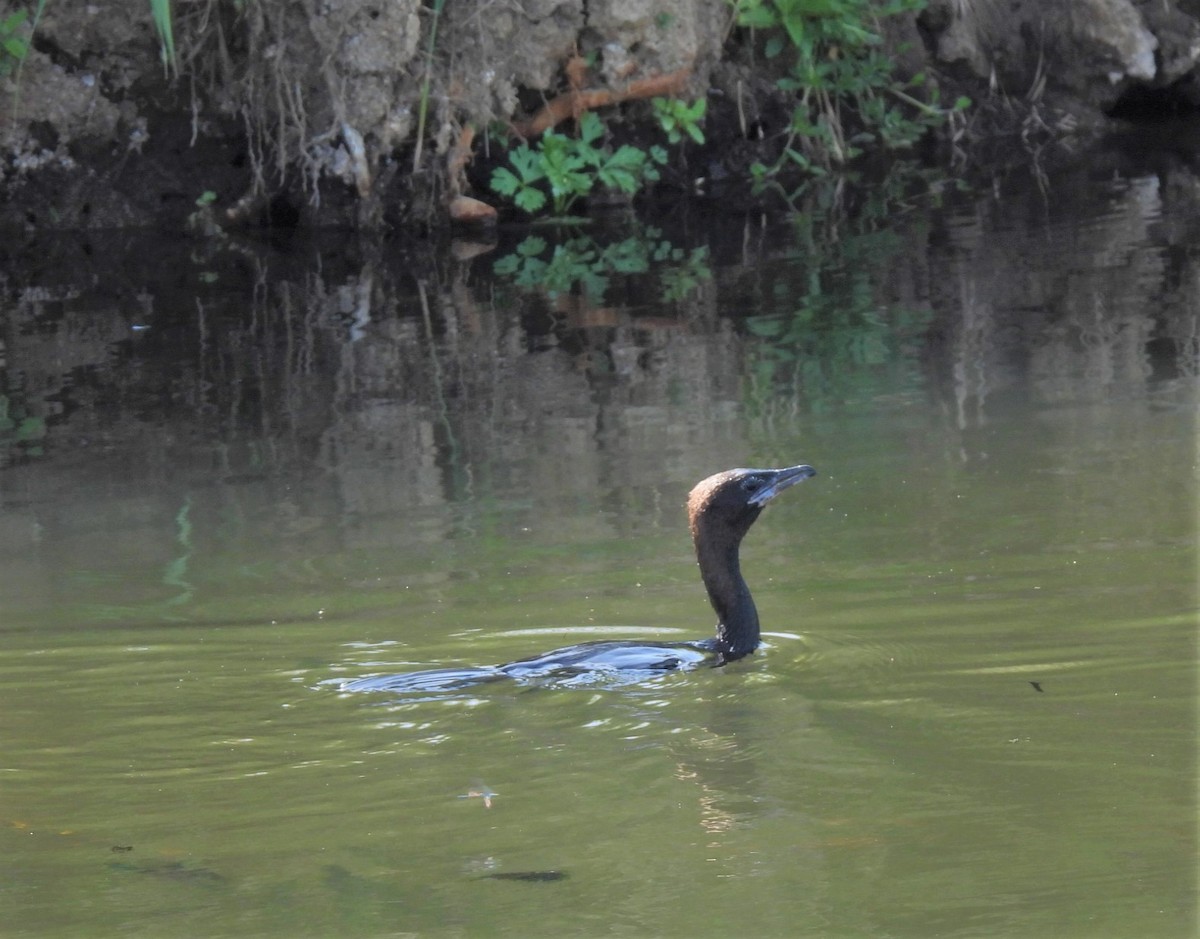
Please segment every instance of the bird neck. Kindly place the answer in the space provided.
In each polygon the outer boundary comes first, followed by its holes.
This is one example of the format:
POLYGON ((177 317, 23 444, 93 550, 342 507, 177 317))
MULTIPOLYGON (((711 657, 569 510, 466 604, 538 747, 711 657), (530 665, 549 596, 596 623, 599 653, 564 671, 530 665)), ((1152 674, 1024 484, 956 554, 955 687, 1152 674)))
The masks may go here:
POLYGON ((712 534, 700 528, 696 531, 695 546, 702 577, 710 602, 718 617, 716 632, 716 648, 723 661, 732 661, 753 652, 760 643, 760 629, 757 611, 749 589, 740 571, 739 550, 739 539, 705 537, 712 534))

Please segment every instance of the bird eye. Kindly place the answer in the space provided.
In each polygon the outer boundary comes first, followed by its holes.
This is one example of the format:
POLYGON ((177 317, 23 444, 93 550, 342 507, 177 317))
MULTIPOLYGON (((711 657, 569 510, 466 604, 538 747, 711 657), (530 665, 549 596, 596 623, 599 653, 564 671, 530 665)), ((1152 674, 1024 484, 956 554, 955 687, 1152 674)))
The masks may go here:
POLYGON ((741 481, 741 488, 747 493, 752 492, 760 486, 762 480, 757 476, 748 476, 741 481))

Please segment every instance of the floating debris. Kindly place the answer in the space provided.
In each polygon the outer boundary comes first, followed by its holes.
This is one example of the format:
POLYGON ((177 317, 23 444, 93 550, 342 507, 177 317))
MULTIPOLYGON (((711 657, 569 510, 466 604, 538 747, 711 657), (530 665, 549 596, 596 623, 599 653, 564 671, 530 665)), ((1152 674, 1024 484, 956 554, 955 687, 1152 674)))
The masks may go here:
POLYGON ((459 795, 458 798, 462 799, 479 798, 483 799, 485 808, 491 809, 492 805, 492 799, 498 797, 499 793, 492 790, 486 784, 478 783, 469 789, 467 793, 459 795))
POLYGON ((530 882, 553 882, 567 879, 568 873, 564 871, 554 870, 539 871, 499 872, 484 875, 478 879, 530 882))

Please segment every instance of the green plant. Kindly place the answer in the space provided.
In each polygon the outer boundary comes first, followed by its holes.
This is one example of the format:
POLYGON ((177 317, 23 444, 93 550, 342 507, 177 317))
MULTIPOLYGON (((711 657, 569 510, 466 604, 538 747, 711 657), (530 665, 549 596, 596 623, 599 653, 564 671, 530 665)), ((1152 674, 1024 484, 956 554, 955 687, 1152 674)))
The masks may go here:
POLYGON ((418 121, 414 152, 413 169, 414 173, 419 169, 430 94, 434 51, 435 53, 438 24, 445 0, 434 0, 431 12, 431 26, 426 51, 425 71, 422 84, 418 110, 418 121))
POLYGON ((11 398, 7 395, 0 394, 0 451, 18 451, 27 456, 42 456, 42 444, 47 435, 46 423, 44 417, 29 415, 20 398, 11 398))
POLYGON ((906 80, 896 77, 894 62, 882 51, 882 38, 876 30, 880 19, 923 9, 927 0, 731 0, 738 25, 766 33, 763 52, 773 58, 790 49, 792 58, 788 74, 777 81, 780 90, 796 96, 787 138, 777 161, 771 165, 758 164, 751 172, 759 184, 791 165, 813 176, 860 156, 867 144, 891 150, 910 146, 930 128, 942 124, 950 114, 970 106, 969 99, 959 98, 950 108, 941 107, 935 86, 928 89, 928 103, 919 100, 909 92, 927 83, 923 73, 906 80))
MULTIPOLYGON (((0 21, 0 77, 7 75, 22 65, 29 51, 30 40, 18 32, 28 18, 27 10, 17 10, 0 21)), ((178 63, 173 32, 171 0, 148 0, 154 25, 160 40, 160 51, 167 72, 178 72, 178 63)), ((30 32, 35 31, 46 6, 46 0, 37 0, 30 32)))
POLYGON ((27 10, 17 10, 0 21, 0 77, 7 76, 19 68, 26 58, 29 48, 29 39, 22 34, 21 29, 28 18, 27 10))
POLYGON ((19 96, 21 73, 28 55, 32 39, 45 8, 46 0, 37 0, 32 20, 29 27, 29 38, 17 34, 27 19, 26 10, 16 11, 0 23, 0 78, 14 72, 12 100, 12 122, 16 126, 19 104, 19 96))
POLYGON ((644 183, 658 179, 657 166, 666 163, 666 151, 657 146, 644 150, 628 144, 623 145, 614 152, 603 146, 604 126, 593 112, 586 112, 578 121, 578 137, 573 138, 548 129, 534 148, 525 143, 509 152, 509 162, 513 168, 497 167, 491 177, 491 189, 511 199, 519 208, 530 214, 538 213, 546 204, 548 188, 553 213, 564 215, 577 199, 588 194, 598 184, 632 195, 638 191, 644 183))
MULTIPOLYGON (((0 21, 0 78, 15 73, 13 97, 13 120, 15 124, 18 108, 20 74, 28 55, 33 35, 36 31, 46 6, 47 0, 37 0, 27 39, 22 33, 22 28, 28 18, 27 10, 17 10, 0 21)), ((178 74, 178 67, 172 23, 171 0, 149 0, 152 18, 160 40, 161 54, 167 72, 178 74)))
MULTIPOLYGON (((662 268, 659 275, 661 302, 666 303, 680 302, 697 290, 702 282, 711 280, 712 272, 709 263, 709 250, 707 246, 699 246, 687 252, 680 248, 670 247, 665 259, 656 255, 655 260, 662 261, 662 268)), ((666 241, 661 245, 669 245, 666 241)))
POLYGON ((549 246, 545 240, 535 235, 521 241, 513 253, 497 261, 494 268, 497 274, 511 278, 514 284, 522 288, 543 291, 552 298, 573 292, 577 288, 586 296, 597 302, 604 296, 609 280, 607 266, 602 258, 600 248, 592 239, 583 237, 571 239, 554 247, 548 260, 545 255, 549 246))
POLYGON ((681 141, 685 132, 696 144, 703 144, 705 140, 704 134, 698 123, 704 118, 707 107, 707 99, 700 98, 690 104, 679 99, 659 97, 652 99, 651 103, 660 126, 666 134, 669 143, 676 144, 681 141))
MULTIPOLYGON (((218 196, 213 190, 205 190, 196 199, 194 203, 196 207, 187 217, 185 221, 185 228, 194 234, 210 238, 220 239, 225 237, 224 232, 217 220, 216 213, 214 207, 218 196)), ((201 282, 211 283, 209 271, 200 275, 201 282)), ((215 279, 215 275, 210 275, 215 279)))
POLYGON ((167 76, 178 75, 179 68, 174 39, 171 0, 149 0, 152 18, 157 33, 160 41, 160 53, 167 76))
POLYGON ((749 354, 747 409, 751 416, 760 417, 783 407, 793 407, 802 398, 814 412, 874 398, 885 388, 919 388, 921 378, 920 341, 933 317, 929 309, 889 300, 896 258, 902 255, 904 239, 895 225, 895 204, 883 217, 869 211, 852 220, 818 209, 793 214, 794 243, 780 254, 791 257, 793 263, 776 266, 749 286, 748 306, 755 312, 744 320, 749 354), (878 226, 880 217, 892 218, 890 226, 878 226))
POLYGON ((495 272, 523 289, 542 291, 551 297, 578 292, 593 302, 602 302, 612 278, 657 275, 658 298, 665 303, 681 301, 711 276, 708 247, 702 245, 687 252, 663 238, 660 230, 638 224, 631 235, 621 240, 603 244, 595 238, 584 236, 573 237, 555 245, 552 250, 546 240, 538 236, 527 237, 509 254, 499 259, 494 266, 495 272))

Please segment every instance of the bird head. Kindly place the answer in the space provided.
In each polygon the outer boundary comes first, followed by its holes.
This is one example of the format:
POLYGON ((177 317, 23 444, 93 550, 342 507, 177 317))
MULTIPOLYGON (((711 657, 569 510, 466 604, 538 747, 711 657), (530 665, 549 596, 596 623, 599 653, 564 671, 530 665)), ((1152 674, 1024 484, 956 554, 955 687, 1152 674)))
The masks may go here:
POLYGON ((701 529, 722 528, 740 540, 756 519, 768 501, 793 485, 817 474, 814 468, 806 464, 777 469, 760 469, 740 468, 723 471, 704 479, 693 488, 688 498, 688 512, 694 537, 701 529))

